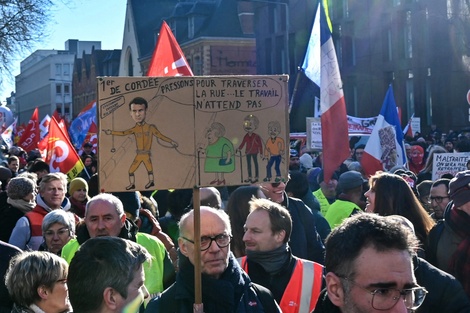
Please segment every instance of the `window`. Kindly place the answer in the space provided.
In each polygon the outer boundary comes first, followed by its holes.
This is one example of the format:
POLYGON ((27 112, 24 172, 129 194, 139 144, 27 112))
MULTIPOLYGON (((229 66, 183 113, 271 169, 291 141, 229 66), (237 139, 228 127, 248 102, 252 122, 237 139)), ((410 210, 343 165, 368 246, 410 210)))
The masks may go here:
POLYGON ((195 22, 194 21, 194 17, 192 16, 188 18, 188 38, 192 39, 194 36, 194 31, 195 25, 194 27, 195 22))
POLYGON ((425 82, 426 102, 426 110, 427 120, 431 122, 433 114, 432 105, 433 104, 432 97, 432 83, 431 78, 432 80, 431 73, 431 68, 428 68, 427 76, 425 82))
POLYGON ((194 64, 193 62, 194 68, 194 74, 197 76, 203 75, 202 70, 202 66, 201 57, 199 56, 195 56, 194 59, 194 64))
POLYGON ((63 64, 63 75, 65 76, 69 76, 70 74, 70 65, 68 64, 63 64))
POLYGON ((62 74, 62 64, 56 64, 55 67, 56 68, 55 73, 56 76, 61 76, 62 74))
POLYGON ((415 112, 414 97, 414 90, 413 73, 410 69, 408 73, 408 78, 406 81, 406 101, 408 114, 411 112, 415 112))
POLYGON ((56 84, 56 94, 62 94, 62 84, 56 84))
POLYGON ((412 37, 411 18, 411 11, 406 11, 406 24, 404 29, 405 35, 404 33, 405 43, 404 41, 405 49, 405 57, 409 59, 411 59, 413 55, 412 46, 412 37))
POLYGON ((70 85, 68 84, 64 84, 64 94, 66 95, 70 95, 70 85))

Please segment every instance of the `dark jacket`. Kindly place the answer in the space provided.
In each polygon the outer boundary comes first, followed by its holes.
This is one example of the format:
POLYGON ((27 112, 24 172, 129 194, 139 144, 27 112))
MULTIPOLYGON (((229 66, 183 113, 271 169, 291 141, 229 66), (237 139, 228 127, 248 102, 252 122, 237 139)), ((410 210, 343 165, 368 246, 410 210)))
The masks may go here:
POLYGON ((309 188, 308 192, 300 199, 311 209, 315 222, 315 226, 319 235, 324 243, 327 237, 331 231, 331 228, 328 222, 325 218, 320 211, 320 205, 317 198, 313 194, 309 188))
POLYGON ((9 204, 5 200, 5 206, 2 207, 0 213, 0 240, 8 242, 11 234, 17 222, 24 214, 22 211, 16 208, 9 204))
MULTIPOLYGON (((423 259, 418 257, 413 258, 414 271, 418 285, 426 288, 428 292, 422 305, 416 311, 416 313, 466 313, 470 312, 470 301, 459 282, 452 276, 438 269, 423 259)), ((325 289, 321 292, 320 300, 314 311, 316 313, 333 313, 340 312, 339 308, 332 304, 328 297, 325 289)))
POLYGON ((418 285, 426 288, 428 292, 423 303, 415 312, 419 313, 466 313, 470 312, 470 302, 462 286, 454 277, 432 265, 422 258, 416 257, 413 260, 415 274, 418 285))
POLYGON ((13 305, 13 302, 10 297, 4 281, 4 277, 9 266, 9 262, 13 257, 21 252, 21 250, 15 246, 9 244, 5 242, 0 242, 0 277, 2 277, 2 282, 0 285, 0 313, 10 313, 13 305))
MULTIPOLYGON (((215 313, 250 312, 254 313, 261 312, 272 313, 281 312, 274 300, 270 292, 265 288, 252 283, 247 274, 243 272, 236 260, 231 252, 228 267, 218 280, 203 274, 202 277, 202 301, 205 313, 215 313)), ((159 296, 149 302, 145 311, 147 313, 155 313, 159 312, 172 313, 193 313, 194 295, 194 268, 188 258, 179 253, 179 271, 177 275, 176 282, 159 296)))
POLYGON ((310 260, 324 265, 324 254, 325 248, 315 226, 315 219, 310 208, 305 205, 300 199, 289 197, 285 193, 284 202, 280 204, 287 208, 291 215, 292 221, 292 231, 289 243, 293 256, 294 255, 300 258, 310 260))
POLYGON ((327 294, 327 290, 325 289, 321 292, 319 300, 313 312, 316 313, 341 313, 340 309, 331 302, 327 294))

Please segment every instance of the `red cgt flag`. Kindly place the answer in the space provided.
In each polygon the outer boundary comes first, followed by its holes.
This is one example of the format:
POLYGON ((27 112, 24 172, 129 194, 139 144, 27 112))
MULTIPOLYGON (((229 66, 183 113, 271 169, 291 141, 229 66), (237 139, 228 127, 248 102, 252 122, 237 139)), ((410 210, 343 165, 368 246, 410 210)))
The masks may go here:
MULTIPOLYGON (((83 142, 83 144, 87 143, 88 142, 92 144, 93 145, 92 150, 95 154, 98 154, 98 138, 97 134, 98 130, 97 125, 96 126, 95 122, 92 122, 89 129, 87 134, 83 142)), ((81 149, 82 151, 83 149, 83 145, 81 149)))
POLYGON ((18 146, 22 148, 27 152, 31 151, 37 148, 40 137, 40 131, 38 113, 38 107, 34 111, 26 129, 24 131, 18 142, 18 146))
POLYGON ((180 47, 167 23, 163 21, 156 47, 151 60, 147 76, 193 76, 192 71, 180 47))
POLYGON ((43 149, 47 151, 45 160, 49 165, 51 172, 61 172, 67 175, 69 180, 70 180, 79 175, 82 170, 83 170, 84 166, 78 154, 72 145, 69 139, 57 122, 53 116, 50 122, 48 135, 44 139, 41 144, 43 145, 43 149))

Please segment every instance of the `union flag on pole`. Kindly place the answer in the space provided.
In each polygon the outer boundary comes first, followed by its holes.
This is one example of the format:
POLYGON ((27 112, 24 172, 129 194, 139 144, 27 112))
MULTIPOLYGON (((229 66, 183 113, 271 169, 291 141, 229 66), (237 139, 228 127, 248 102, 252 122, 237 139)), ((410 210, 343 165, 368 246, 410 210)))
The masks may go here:
POLYGON ((348 123, 340 73, 333 41, 321 0, 318 5, 317 11, 312 29, 311 35, 302 67, 307 77, 320 87, 321 126, 322 130, 323 160, 323 168, 325 181, 329 181, 334 172, 349 155, 348 123))
POLYGON ((48 134, 41 143, 43 148, 46 152, 45 162, 49 164, 50 170, 52 172, 61 172, 67 175, 69 181, 79 175, 82 170, 83 170, 84 166, 78 154, 72 145, 69 139, 57 122, 54 117, 52 117, 49 126, 49 130, 48 134))
POLYGON ((147 76, 193 76, 192 71, 180 47, 167 23, 164 20, 160 31, 156 47, 152 56, 147 76))
POLYGON ((40 137, 40 133, 38 113, 38 107, 34 111, 32 116, 29 122, 27 127, 18 142, 18 146, 22 148, 27 152, 31 151, 37 148, 40 137))

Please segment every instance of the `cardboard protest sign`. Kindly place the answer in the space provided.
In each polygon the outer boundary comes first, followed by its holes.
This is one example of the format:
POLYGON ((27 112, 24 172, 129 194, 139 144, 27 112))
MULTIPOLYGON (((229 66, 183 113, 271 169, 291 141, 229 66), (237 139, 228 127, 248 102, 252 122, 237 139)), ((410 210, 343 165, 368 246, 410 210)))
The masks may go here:
POLYGON ((216 76, 212 77, 99 77, 98 82, 98 100, 100 188, 108 192, 131 190, 147 190, 177 188, 192 188, 196 186, 217 186, 246 184, 261 181, 279 182, 287 181, 289 142, 287 76, 216 76))
POLYGON ((460 153, 434 153, 433 159, 432 180, 440 179, 442 175, 449 173, 455 176, 456 173, 467 170, 466 164, 470 157, 470 153, 466 152, 460 153))

